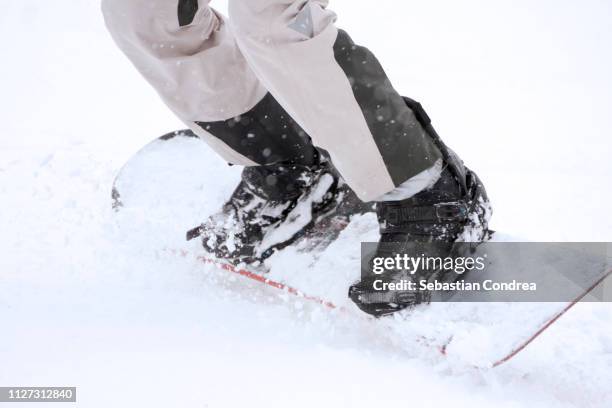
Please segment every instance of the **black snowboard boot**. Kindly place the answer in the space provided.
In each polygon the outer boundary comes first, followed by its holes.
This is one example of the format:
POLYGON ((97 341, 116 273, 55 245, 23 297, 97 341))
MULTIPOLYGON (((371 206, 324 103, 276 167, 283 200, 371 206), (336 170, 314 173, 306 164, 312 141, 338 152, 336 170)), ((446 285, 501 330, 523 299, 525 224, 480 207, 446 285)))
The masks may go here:
MULTIPOLYGON (((468 255, 460 252, 470 245, 457 245, 458 242, 472 242, 476 244, 488 240, 491 234, 488 228, 488 222, 492 212, 484 186, 474 172, 465 167, 462 161, 449 148, 444 145, 433 128, 429 119, 418 103, 407 99, 409 105, 442 152, 444 159, 444 166, 439 180, 431 187, 404 201, 378 203, 377 210, 381 233, 381 240, 370 262, 376 258, 392 258, 399 254, 417 257, 424 256, 442 259, 468 255)), ((362 280, 349 289, 349 296, 363 312, 376 316, 389 314, 430 301, 431 292, 416 290, 380 290, 381 283, 418 282, 425 280, 429 282, 435 279, 443 280, 445 271, 424 269, 413 271, 389 271, 378 275, 370 273, 371 269, 362 274, 362 280)))
POLYGON ((208 219, 205 223, 188 233, 188 240, 200 237, 205 250, 218 258, 237 264, 244 263, 251 264, 263 261, 276 251, 290 245, 313 229, 321 219, 333 216, 337 218, 346 218, 347 223, 351 215, 371 211, 374 206, 362 203, 325 158, 319 158, 314 165, 288 164, 278 164, 245 168, 242 174, 242 180, 222 210, 208 219))

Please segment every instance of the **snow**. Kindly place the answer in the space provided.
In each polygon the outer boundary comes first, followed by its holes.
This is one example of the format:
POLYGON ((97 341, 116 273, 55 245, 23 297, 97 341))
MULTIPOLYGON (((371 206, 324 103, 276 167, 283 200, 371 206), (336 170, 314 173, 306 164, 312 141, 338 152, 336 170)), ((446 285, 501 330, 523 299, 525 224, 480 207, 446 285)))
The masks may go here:
MULTIPOLYGON (((171 193, 151 198, 159 212, 129 211, 118 216, 110 208, 110 190, 115 173, 132 154, 156 136, 182 127, 113 45, 102 24, 97 2, 6 0, 0 18, 0 44, 5 56, 0 68, 2 134, 0 138, 0 324, 0 386, 78 386, 78 407, 137 406, 346 406, 397 405, 490 407, 550 406, 607 407, 612 399, 612 310, 608 304, 581 304, 509 364, 494 370, 475 370, 431 354, 418 345, 407 351, 378 326, 311 308, 294 300, 286 302, 192 260, 167 256, 163 248, 183 245, 184 233, 217 209, 234 188, 240 169, 228 167, 209 151, 202 151, 202 168, 183 170, 211 172, 208 185, 190 185, 188 180, 176 180, 176 188, 200 192, 188 202, 171 193)), ((611 241, 612 227, 608 213, 612 167, 611 80, 612 5, 599 1, 452 2, 439 0, 407 4, 384 0, 375 3, 337 0, 331 4, 340 16, 340 25, 378 54, 397 88, 423 102, 444 139, 484 178, 495 208, 493 227, 510 235, 549 241, 611 241)), ((368 219, 351 224, 349 232, 362 237, 372 232, 368 219)), ((487 346, 483 343, 456 345, 472 352, 487 346)), ((300 260, 288 255, 275 266, 300 260)), ((353 272, 330 270, 330 275, 353 272)), ((179 158, 171 166, 185 165, 179 158)))
POLYGON ((280 243, 289 241, 294 236, 296 231, 300 231, 305 228, 308 224, 312 222, 312 215, 311 210, 316 203, 321 203, 332 185, 334 181, 333 177, 329 174, 325 174, 318 180, 317 184, 312 187, 312 191, 310 195, 304 199, 300 200, 295 208, 289 212, 287 218, 290 222, 281 226, 265 236, 261 243, 261 248, 256 255, 260 257, 266 249, 271 248, 280 243))
MULTIPOLYGON (((452 361, 454 366, 491 367, 518 348, 551 319, 567 308, 565 303, 513 303, 509 304, 437 303, 423 310, 404 312, 393 318, 367 321, 368 328, 378 340, 397 345, 396 353, 408 350, 413 354, 415 342, 426 345, 428 350, 419 350, 420 355, 439 356, 439 349, 447 349, 446 358, 452 361)), ((169 140, 156 140, 138 152, 119 173, 114 186, 121 203, 115 218, 122 232, 148 230, 149 219, 171 220, 167 226, 172 229, 178 221, 176 213, 187 215, 197 213, 202 205, 201 191, 209 191, 211 163, 200 160, 210 148, 201 140, 193 137, 177 136, 169 140), (138 217, 140 213, 146 214, 146 219, 138 217), (180 165, 165 165, 180 161, 180 165)), ((312 242, 300 242, 275 254, 265 261, 266 278, 299 291, 306 297, 298 300, 277 289, 271 291, 264 285, 250 289, 259 300, 281 299, 285 304, 296 308, 297 318, 321 324, 320 311, 309 307, 322 302, 306 302, 313 297, 327 304, 333 304, 342 312, 363 321, 365 317, 347 297, 347 288, 359 279, 361 257, 359 241, 377 242, 379 238, 378 224, 374 213, 355 218, 325 252, 303 250, 312 242)), ((609 269, 609 259, 576 252, 566 245, 561 249, 546 244, 520 249, 522 260, 511 273, 512 278, 521 282, 531 282, 540 289, 538 294, 523 293, 523 301, 538 300, 549 295, 549 300, 574 299, 583 293, 584 286, 571 284, 565 276, 576 278, 579 270, 588 268, 579 275, 589 285, 603 276, 609 269), (533 276, 533 271, 538 271, 538 277, 533 276)), ((496 261, 477 276, 470 274, 467 278, 470 282, 488 280, 500 283, 509 279, 509 271, 504 266, 514 264, 517 253, 509 253, 507 244, 502 250, 497 243, 512 238, 498 232, 492 244, 480 246, 478 256, 489 256, 496 261)), ((191 258, 207 259, 198 240, 188 245, 168 242, 169 252, 191 258)), ((322 178, 322 183, 306 202, 299 204, 287 219, 301 220, 294 213, 306 218, 306 209, 328 189, 330 180, 322 178)), ((517 299, 517 293, 475 294, 470 291, 455 293, 454 301, 486 301, 491 295, 499 301, 505 296, 512 300, 517 299)), ((244 287, 233 285, 234 291, 244 291, 244 287)), ((256 273, 262 274, 261 268, 251 268, 256 273)), ((220 284, 229 277, 220 275, 220 284)), ((274 238, 275 234, 270 234, 264 241, 274 238)))

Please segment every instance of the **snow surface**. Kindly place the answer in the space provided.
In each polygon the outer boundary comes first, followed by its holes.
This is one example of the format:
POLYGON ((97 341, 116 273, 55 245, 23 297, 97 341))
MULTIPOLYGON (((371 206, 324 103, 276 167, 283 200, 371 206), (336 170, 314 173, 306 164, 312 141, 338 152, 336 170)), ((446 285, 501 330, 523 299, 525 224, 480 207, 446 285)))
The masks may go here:
MULTIPOLYGON (((0 42, 4 57, 0 67, 1 111, 0 162, 0 386, 78 385, 78 407, 350 406, 397 405, 491 407, 551 406, 606 407, 612 405, 612 308, 607 304, 583 304, 575 309, 508 365, 492 370, 469 369, 423 351, 417 344, 412 351, 398 348, 390 335, 379 336, 377 329, 272 297, 261 299, 261 293, 196 262, 168 256, 161 249, 182 244, 185 231, 215 211, 236 185, 239 169, 228 167, 211 153, 202 157, 211 172, 210 181, 191 202, 202 202, 197 209, 177 197, 157 196, 160 212, 128 214, 139 228, 127 228, 110 208, 110 189, 115 173, 135 151, 163 132, 182 128, 114 46, 104 29, 97 2, 4 0, 0 17, 0 42)), ((424 102, 444 138, 484 179, 495 206, 493 227, 510 235, 550 241, 611 241, 612 223, 609 216, 611 159, 612 55, 612 4, 601 1, 441 1, 417 2, 337 0, 331 4, 340 16, 340 25, 376 52, 399 90, 424 102)), ((360 235, 360 223, 350 226, 360 235)))

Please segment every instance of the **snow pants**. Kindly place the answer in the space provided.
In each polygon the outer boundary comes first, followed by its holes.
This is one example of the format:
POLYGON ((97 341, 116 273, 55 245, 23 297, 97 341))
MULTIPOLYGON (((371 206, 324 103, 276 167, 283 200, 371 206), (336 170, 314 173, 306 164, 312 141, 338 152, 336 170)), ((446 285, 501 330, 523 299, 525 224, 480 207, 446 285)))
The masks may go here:
POLYGON ((102 0, 102 8, 107 26, 116 43, 179 118, 228 162, 246 166, 264 165, 287 161, 307 161, 312 159, 313 145, 326 151, 341 175, 363 201, 377 200, 386 194, 395 192, 417 179, 420 190, 430 183, 440 165, 441 153, 391 84, 379 62, 369 50, 354 43, 347 33, 335 26, 336 16, 328 7, 328 0, 229 0, 229 20, 208 5, 211 0, 102 0))

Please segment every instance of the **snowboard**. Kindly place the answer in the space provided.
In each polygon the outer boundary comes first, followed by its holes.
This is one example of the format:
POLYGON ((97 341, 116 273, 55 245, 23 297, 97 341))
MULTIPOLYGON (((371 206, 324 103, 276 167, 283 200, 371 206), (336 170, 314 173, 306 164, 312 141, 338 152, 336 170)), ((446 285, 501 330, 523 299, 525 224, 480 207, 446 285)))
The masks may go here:
POLYGON ((476 247, 473 254, 487 260, 487 268, 477 273, 470 272, 461 279, 466 284, 481 284, 486 281, 530 281, 544 286, 551 295, 547 298, 527 293, 517 302, 515 293, 507 293, 507 299, 497 293, 440 290, 434 294, 434 302, 379 319, 372 318, 360 312, 347 297, 348 287, 359 279, 363 257, 369 256, 359 243, 378 241, 378 223, 373 212, 350 217, 329 217, 319 220, 310 232, 258 265, 235 265, 206 253, 199 242, 185 242, 184 234, 219 209, 238 183, 240 169, 227 167, 204 142, 188 129, 167 134, 153 141, 136 153, 119 171, 112 189, 112 206, 122 224, 166 237, 167 241, 158 250, 165 256, 177 256, 199 264, 208 273, 219 273, 219 283, 234 287, 242 285, 267 297, 274 296, 287 304, 300 305, 299 314, 310 313, 313 318, 323 309, 332 323, 347 318, 360 322, 354 330, 371 330, 374 344, 384 338, 402 350, 421 350, 456 363, 481 368, 497 367, 511 360, 582 300, 603 299, 606 280, 612 273, 608 248, 597 248, 587 245, 539 244, 527 245, 496 232, 491 242, 476 247))

